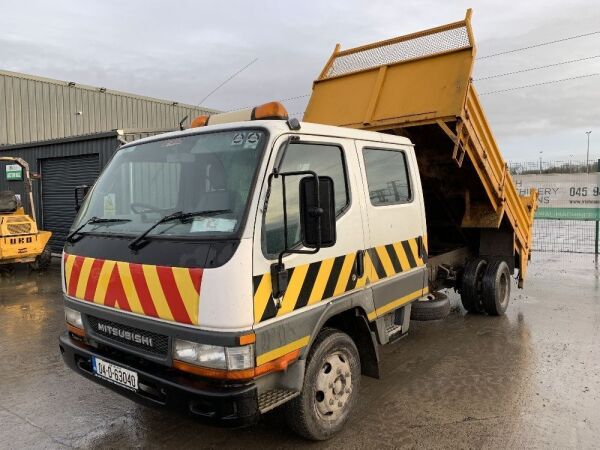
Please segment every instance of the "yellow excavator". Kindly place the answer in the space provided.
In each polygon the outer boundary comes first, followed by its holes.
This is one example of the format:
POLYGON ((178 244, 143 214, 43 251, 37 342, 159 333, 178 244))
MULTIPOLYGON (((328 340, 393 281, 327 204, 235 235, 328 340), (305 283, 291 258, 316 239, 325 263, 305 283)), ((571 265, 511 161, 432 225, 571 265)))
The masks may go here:
POLYGON ((51 251, 47 244, 51 236, 51 232, 39 230, 37 224, 32 189, 32 181, 28 163, 21 158, 6 156, 8 157, 0 157, 0 162, 7 162, 20 166, 25 189, 24 191, 30 206, 31 216, 26 213, 22 203, 21 196, 11 191, 0 191, 0 266, 18 263, 28 263, 33 270, 43 270, 51 264, 51 251))

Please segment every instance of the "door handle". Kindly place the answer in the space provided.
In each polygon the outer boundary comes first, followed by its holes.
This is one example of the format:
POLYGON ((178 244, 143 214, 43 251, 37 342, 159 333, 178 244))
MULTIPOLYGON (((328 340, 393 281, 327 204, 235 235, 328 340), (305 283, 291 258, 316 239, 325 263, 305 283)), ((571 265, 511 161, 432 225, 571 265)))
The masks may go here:
POLYGON ((358 278, 362 278, 364 275, 365 268, 364 267, 364 250, 359 250, 356 255, 355 268, 355 273, 357 277, 358 278))
POLYGON ((418 257, 426 262, 427 258, 426 257, 426 251, 423 236, 419 236, 417 239, 418 255, 418 257))

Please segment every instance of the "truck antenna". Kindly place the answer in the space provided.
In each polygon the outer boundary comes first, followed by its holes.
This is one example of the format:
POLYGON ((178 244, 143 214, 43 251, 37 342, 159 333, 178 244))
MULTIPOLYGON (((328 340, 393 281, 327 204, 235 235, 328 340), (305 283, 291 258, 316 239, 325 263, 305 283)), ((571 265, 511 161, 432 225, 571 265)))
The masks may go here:
POLYGON ((183 125, 183 124, 187 119, 189 115, 185 115, 187 116, 183 117, 179 123, 179 128, 182 132, 185 129, 183 125))
POLYGON ((203 98, 195 105, 199 106, 214 93, 232 79, 245 70, 253 64, 259 59, 257 58, 256 58, 244 66, 236 72, 234 73, 222 82, 211 91, 203 98))
MULTIPOLYGON (((218 85, 196 104, 196 106, 199 106, 214 93, 232 79, 245 70, 253 64, 259 59, 256 58, 250 62, 234 73, 218 85)), ((187 114, 179 123, 179 130, 185 130, 183 124, 188 117, 187 114)))

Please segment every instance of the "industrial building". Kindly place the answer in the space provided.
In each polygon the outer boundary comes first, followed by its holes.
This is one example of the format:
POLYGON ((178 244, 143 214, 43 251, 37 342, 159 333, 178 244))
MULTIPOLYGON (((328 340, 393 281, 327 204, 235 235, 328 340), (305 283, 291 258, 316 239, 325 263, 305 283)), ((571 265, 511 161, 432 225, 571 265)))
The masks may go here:
MULTIPOLYGON (((53 232, 50 244, 53 252, 60 252, 66 236, 75 216, 74 188, 80 185, 92 185, 103 168, 121 144, 143 137, 177 129, 183 118, 185 127, 195 116, 216 112, 209 109, 94 87, 0 70, 0 155, 21 157, 29 163, 31 171, 40 177, 34 183, 34 195, 39 224, 42 228, 53 232)), ((23 195, 23 184, 5 164, 0 162, 0 191, 10 190, 23 195)))
POLYGON ((175 129, 181 120, 187 117, 183 124, 187 126, 195 116, 212 111, 200 107, 115 91, 103 88, 83 85, 68 81, 62 81, 0 70, 0 146, 48 140, 108 131, 116 129, 175 129))

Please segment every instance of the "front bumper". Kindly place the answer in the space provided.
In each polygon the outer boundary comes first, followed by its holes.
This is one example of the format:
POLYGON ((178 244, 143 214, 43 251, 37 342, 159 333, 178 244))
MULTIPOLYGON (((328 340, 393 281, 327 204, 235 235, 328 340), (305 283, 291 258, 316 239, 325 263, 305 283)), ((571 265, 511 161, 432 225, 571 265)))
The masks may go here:
POLYGON ((259 416, 257 388, 253 383, 231 386, 219 386, 202 381, 169 368, 150 363, 143 366, 132 361, 123 362, 114 354, 91 347, 71 337, 67 331, 59 337, 59 346, 65 362, 71 369, 84 376, 131 399, 142 403, 184 410, 199 418, 217 425, 236 426, 252 425, 258 421, 259 416), (138 373, 139 389, 135 392, 95 376, 92 370, 92 356, 97 356, 104 360, 138 373))

